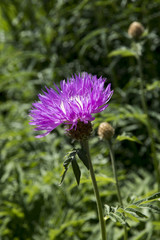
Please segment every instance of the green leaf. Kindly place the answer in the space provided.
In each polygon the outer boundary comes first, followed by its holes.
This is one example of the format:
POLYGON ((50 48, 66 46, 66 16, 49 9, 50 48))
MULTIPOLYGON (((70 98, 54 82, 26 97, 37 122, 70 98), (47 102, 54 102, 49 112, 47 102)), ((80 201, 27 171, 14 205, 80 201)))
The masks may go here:
POLYGON ((154 83, 148 84, 146 86, 147 91, 150 91, 160 88, 160 81, 158 80, 156 81, 152 82, 154 83))
POLYGON ((132 239, 135 240, 140 240, 148 238, 147 237, 147 229, 144 230, 140 232, 138 232, 138 235, 134 238, 132 239))
POLYGON ((62 176, 61 181, 59 185, 61 185, 63 182, 65 177, 68 170, 68 168, 71 162, 75 159, 76 151, 74 150, 70 152, 66 155, 65 159, 66 157, 66 159, 63 164, 64 170, 62 174, 62 176))
POLYGON ((105 215, 105 220, 109 219, 110 218, 113 222, 117 222, 117 221, 121 223, 123 225, 127 225, 129 227, 128 223, 126 221, 125 215, 119 211, 118 211, 117 207, 112 207, 108 205, 105 205, 105 210, 107 213, 106 217, 105 215))
POLYGON ((90 41, 97 36, 108 32, 108 29, 106 28, 99 28, 101 29, 97 29, 92 31, 88 34, 80 41, 79 42, 77 45, 79 48, 79 46, 83 46, 85 44, 90 41))
MULTIPOLYGON (((114 179, 110 177, 96 176, 96 181, 98 182, 111 183, 115 183, 115 180, 114 179)), ((81 183, 92 183, 92 180, 87 178, 83 178, 81 181, 81 183)))
POLYGON ((72 166, 75 177, 78 185, 79 185, 80 181, 81 173, 80 169, 75 158, 74 160, 73 158, 72 162, 72 166))
POLYGON ((120 48, 109 53, 108 57, 120 56, 123 57, 137 57, 137 56, 136 52, 128 48, 124 47, 123 47, 121 48, 120 48))
POLYGON ((141 204, 140 207, 145 208, 147 208, 152 211, 156 213, 160 214, 160 208, 156 206, 149 204, 141 204))
POLYGON ((154 229, 159 231, 160 227, 160 221, 154 221, 152 222, 154 229))
POLYGON ((85 224, 83 223, 87 220, 83 219, 79 219, 74 220, 69 220, 66 222, 62 224, 61 224, 59 228, 51 229, 49 232, 49 234, 50 238, 48 239, 54 239, 60 235, 62 231, 63 232, 66 228, 73 226, 76 227, 74 226, 78 226, 78 227, 83 224, 85 224))
POLYGON ((122 208, 119 208, 118 211, 125 214, 125 216, 126 216, 132 220, 136 222, 139 222, 138 218, 134 215, 136 214, 133 214, 133 213, 122 208))
POLYGON ((68 168, 64 168, 66 169, 63 171, 61 180, 59 184, 60 186, 62 184, 66 175, 68 168))
POLYGON ((119 207, 120 208, 109 206, 110 205, 105 205, 105 209, 107 213, 107 216, 105 216, 105 220, 108 220, 106 219, 111 218, 114 223, 116 218, 121 224, 125 224, 128 226, 129 226, 127 222, 126 223, 126 218, 128 218, 132 220, 132 221, 139 222, 139 220, 148 218, 145 214, 141 213, 140 210, 142 208, 146 208, 156 213, 159 213, 160 215, 160 208, 156 206, 149 204, 148 203, 148 202, 159 201, 160 199, 160 193, 156 193, 148 197, 135 202, 132 204, 125 208, 119 207))
POLYGON ((116 139, 116 140, 121 141, 127 140, 130 141, 136 142, 140 144, 142 144, 142 142, 135 136, 119 135, 118 135, 116 139))
POLYGON ((152 195, 145 199, 147 200, 144 201, 151 200, 160 200, 160 192, 159 192, 157 193, 156 193, 152 195))
POLYGON ((123 225, 125 225, 126 224, 125 219, 125 217, 121 214, 120 216, 120 212, 118 215, 118 211, 117 213, 110 213, 110 215, 114 216, 116 220, 122 224, 123 225))
POLYGON ((131 212, 135 213, 138 217, 143 218, 149 218, 147 216, 137 210, 136 210, 132 208, 125 208, 125 210, 131 212))
POLYGON ((84 149, 77 149, 77 154, 80 159, 86 167, 89 171, 89 165, 86 153, 84 149))
POLYGON ((146 198, 144 198, 133 203, 133 204, 138 205, 142 203, 143 204, 144 203, 148 203, 153 201, 160 200, 160 192, 156 193, 146 198))
POLYGON ((105 204, 105 210, 107 214, 108 215, 109 215, 111 208, 109 205, 105 204))
POLYGON ((117 219, 114 213, 110 212, 109 216, 110 218, 113 222, 117 222, 117 219))

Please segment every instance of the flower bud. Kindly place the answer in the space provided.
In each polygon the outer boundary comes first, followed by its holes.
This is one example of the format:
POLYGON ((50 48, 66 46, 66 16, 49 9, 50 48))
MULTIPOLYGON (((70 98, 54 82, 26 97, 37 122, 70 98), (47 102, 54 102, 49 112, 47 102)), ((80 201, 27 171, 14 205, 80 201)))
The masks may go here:
POLYGON ((101 139, 110 140, 113 136, 115 131, 113 127, 108 123, 106 122, 104 122, 100 124, 98 130, 98 134, 101 139))
POLYGON ((128 29, 128 33, 132 38, 139 39, 142 35, 144 31, 144 28, 142 24, 138 22, 134 21, 136 22, 131 23, 128 29))

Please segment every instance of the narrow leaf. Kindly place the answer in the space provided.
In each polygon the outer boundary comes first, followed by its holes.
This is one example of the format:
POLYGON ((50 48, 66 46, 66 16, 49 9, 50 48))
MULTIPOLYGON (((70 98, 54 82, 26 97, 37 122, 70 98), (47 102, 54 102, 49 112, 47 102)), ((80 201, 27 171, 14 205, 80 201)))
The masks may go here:
POLYGON ((147 237, 147 233, 148 235, 147 230, 147 229, 144 230, 139 233, 139 231, 137 236, 136 234, 136 238, 135 236, 134 240, 140 240, 148 238, 147 237))
POLYGON ((80 169, 75 158, 74 160, 73 158, 72 162, 72 166, 75 177, 78 185, 79 185, 80 181, 81 173, 80 169))
POLYGON ((118 135, 116 139, 116 140, 121 141, 127 140, 130 141, 136 142, 140 144, 142 144, 142 142, 135 136, 119 135, 118 135))
POLYGON ((86 167, 89 171, 89 165, 86 153, 84 149, 77 149, 77 154, 80 159, 86 167))
POLYGON ((156 193, 148 197, 135 202, 132 204, 138 205, 144 202, 146 203, 146 200, 148 203, 148 201, 152 202, 151 201, 159 200, 160 198, 160 192, 156 193))
POLYGON ((110 212, 109 216, 110 218, 113 222, 117 222, 117 220, 114 214, 115 213, 110 212))
POLYGON ((130 228, 130 225, 127 223, 125 215, 117 211, 116 214, 122 218, 124 222, 124 226, 125 225, 130 228))
POLYGON ((68 168, 65 168, 64 172, 63 172, 61 180, 59 184, 59 186, 62 184, 66 175, 68 168))
POLYGON ((66 155, 65 159, 66 157, 66 159, 63 164, 64 169, 61 180, 59 184, 60 186, 63 182, 65 177, 68 170, 69 165, 73 160, 74 158, 75 160, 76 151, 74 150, 70 152, 66 155))
POLYGON ((141 204, 140 207, 145 208, 147 208, 152 211, 156 213, 160 214, 160 208, 156 206, 154 206, 150 204, 141 204))
POLYGON ((125 216, 126 216, 136 222, 139 222, 138 218, 135 216, 136 215, 131 212, 125 210, 121 208, 119 208, 118 211, 125 214, 125 216))
POLYGON ((124 219, 124 217, 121 217, 124 215, 120 215, 116 213, 111 213, 113 216, 114 214, 114 216, 118 222, 119 222, 123 225, 127 224, 126 223, 124 219))
POLYGON ((124 57, 132 57, 130 56, 136 57, 137 56, 135 51, 132 50, 125 47, 121 47, 123 48, 120 48, 111 52, 110 53, 108 56, 109 57, 119 56, 124 57))
POLYGON ((131 208, 127 208, 124 210, 128 210, 127 211, 135 213, 138 217, 143 218, 149 218, 147 216, 137 210, 131 208))
POLYGON ((110 208, 111 209, 109 205, 105 204, 105 210, 107 214, 108 216, 110 212, 110 208))
POLYGON ((155 200, 159 198, 160 201, 160 192, 159 192, 157 193, 156 193, 147 198, 146 200, 155 200))

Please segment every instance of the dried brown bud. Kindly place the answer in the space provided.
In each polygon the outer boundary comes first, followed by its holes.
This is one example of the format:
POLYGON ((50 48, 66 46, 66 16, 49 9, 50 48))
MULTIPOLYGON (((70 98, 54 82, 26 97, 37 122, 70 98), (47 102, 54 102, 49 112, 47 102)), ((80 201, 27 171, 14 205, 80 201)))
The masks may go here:
POLYGON ((98 134, 101 139, 109 140, 113 137, 114 133, 115 132, 113 127, 108 123, 106 122, 104 122, 100 124, 98 130, 98 134))
POLYGON ((144 31, 144 28, 142 24, 138 22, 134 21, 136 22, 131 23, 128 29, 128 33, 131 37, 136 39, 140 38, 144 31))
MULTIPOLYGON (((78 121, 76 128, 72 128, 71 130, 67 131, 67 135, 72 138, 78 140, 88 139, 92 132, 92 126, 91 122, 89 122, 85 124, 84 122, 78 121)), ((71 127, 71 125, 68 126, 71 127)))

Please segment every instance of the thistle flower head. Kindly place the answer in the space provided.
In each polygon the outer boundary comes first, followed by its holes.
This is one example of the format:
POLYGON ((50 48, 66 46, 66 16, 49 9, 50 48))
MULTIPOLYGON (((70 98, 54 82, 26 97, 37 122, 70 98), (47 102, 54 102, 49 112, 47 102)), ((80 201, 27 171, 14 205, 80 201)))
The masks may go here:
MULTIPOLYGON (((91 130, 90 122, 96 119, 91 115, 102 111, 108 107, 108 103, 113 93, 111 90, 111 86, 110 84, 104 89, 104 84, 106 79, 101 77, 93 76, 87 73, 83 73, 76 75, 76 74, 66 81, 64 80, 60 82, 60 89, 55 84, 55 90, 51 88, 46 87, 46 91, 43 91, 43 94, 38 95, 40 101, 33 103, 33 107, 30 112, 32 119, 30 122, 31 125, 36 125, 35 130, 39 131, 43 130, 46 132, 36 137, 42 137, 47 135, 54 129, 61 124, 68 124, 68 129, 69 133, 79 132, 80 135, 83 131, 83 137, 85 136, 84 132, 89 135, 86 130, 82 130, 82 126, 86 127, 86 123, 91 130), (76 129, 80 127, 81 129, 76 129)), ((76 135, 76 139, 78 139, 77 134, 76 135)), ((81 137, 78 138, 81 139, 81 137)))

